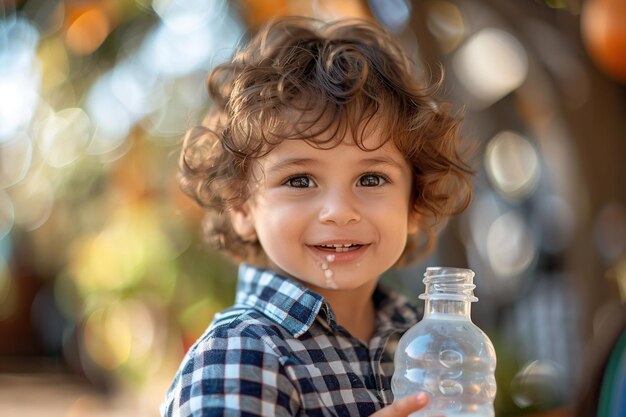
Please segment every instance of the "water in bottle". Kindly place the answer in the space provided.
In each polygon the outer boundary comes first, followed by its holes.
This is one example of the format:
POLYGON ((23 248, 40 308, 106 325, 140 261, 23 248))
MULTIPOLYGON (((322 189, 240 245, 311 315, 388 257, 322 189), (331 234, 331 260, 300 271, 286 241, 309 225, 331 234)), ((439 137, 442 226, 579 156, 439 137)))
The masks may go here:
POLYGON ((425 300, 425 310, 423 319, 406 332, 400 340, 394 357, 395 371, 392 380, 392 389, 395 399, 423 391, 431 397, 427 407, 413 414, 412 417, 494 417, 493 403, 496 392, 496 384, 494 374, 496 363, 495 350, 487 335, 472 322, 470 316, 471 303, 478 300, 473 294, 473 271, 459 268, 432 267, 427 269, 424 275, 425 293, 419 296, 425 300))

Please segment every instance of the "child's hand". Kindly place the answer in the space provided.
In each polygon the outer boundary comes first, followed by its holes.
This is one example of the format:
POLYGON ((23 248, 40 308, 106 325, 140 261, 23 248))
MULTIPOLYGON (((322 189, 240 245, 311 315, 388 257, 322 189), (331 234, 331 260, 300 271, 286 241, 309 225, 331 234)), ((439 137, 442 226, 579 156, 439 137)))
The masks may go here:
POLYGON ((405 397, 393 402, 391 405, 387 406, 375 413, 370 416, 372 417, 407 417, 412 413, 421 409, 427 405, 429 398, 427 394, 423 393, 418 393, 418 394, 405 397))

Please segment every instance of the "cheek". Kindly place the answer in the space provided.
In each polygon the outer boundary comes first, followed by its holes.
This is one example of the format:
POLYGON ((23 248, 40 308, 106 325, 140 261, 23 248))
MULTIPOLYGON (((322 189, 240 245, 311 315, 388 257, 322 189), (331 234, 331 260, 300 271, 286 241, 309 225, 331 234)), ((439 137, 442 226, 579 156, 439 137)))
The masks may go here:
POLYGON ((402 207, 399 202, 396 206, 390 204, 383 208, 376 210, 376 217, 378 220, 378 228, 383 237, 386 238, 388 244, 394 247, 404 247, 407 237, 410 232, 408 209, 404 210, 400 210, 397 208, 402 207))
POLYGON ((391 224, 394 223, 399 226, 403 225, 406 226, 408 218, 408 204, 404 198, 397 198, 391 199, 385 198, 381 198, 376 201, 371 203, 366 206, 368 211, 377 218, 383 221, 391 224))
POLYGON ((308 215, 305 207, 300 207, 297 205, 292 205, 276 204, 272 207, 269 201, 265 203, 270 205, 271 209, 264 209, 261 207, 255 214, 256 229, 262 244, 267 242, 276 246, 277 237, 280 236, 282 241, 286 241, 296 239, 303 231, 303 229, 307 223, 308 215))

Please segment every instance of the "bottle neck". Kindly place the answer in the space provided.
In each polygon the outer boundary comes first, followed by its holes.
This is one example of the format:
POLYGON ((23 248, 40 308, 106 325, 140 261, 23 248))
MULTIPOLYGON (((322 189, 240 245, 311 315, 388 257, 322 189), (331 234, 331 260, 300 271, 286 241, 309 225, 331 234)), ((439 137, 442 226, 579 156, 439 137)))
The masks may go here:
POLYGON ((437 315, 446 315, 448 318, 465 319, 471 320, 470 316, 471 310, 471 302, 478 301, 473 292, 475 286, 473 283, 474 272, 468 269, 435 267, 427 269, 424 275, 425 293, 420 295, 420 298, 425 300, 425 311, 424 318, 431 317, 437 315))
POLYGON ((465 301, 442 299, 437 300, 427 299, 425 302, 424 318, 434 315, 448 315, 457 316, 457 318, 465 318, 471 321, 471 304, 469 301, 465 301))

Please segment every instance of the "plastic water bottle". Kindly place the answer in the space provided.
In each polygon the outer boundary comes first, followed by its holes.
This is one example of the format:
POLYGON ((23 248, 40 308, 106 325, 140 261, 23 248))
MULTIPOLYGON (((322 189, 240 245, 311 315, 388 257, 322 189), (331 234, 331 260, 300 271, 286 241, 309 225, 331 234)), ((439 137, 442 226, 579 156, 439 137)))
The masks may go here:
POLYGON ((428 267, 424 275, 425 293, 419 296, 425 300, 425 310, 423 319, 407 331, 400 340, 394 357, 395 369, 392 379, 392 391, 396 399, 422 391, 430 395, 430 401, 427 407, 413 414, 412 417, 494 417, 493 403, 496 393, 496 383, 494 375, 496 364, 495 350, 487 335, 472 322, 470 317, 471 303, 478 300, 473 294, 473 282, 474 272, 468 269, 440 267, 428 267))

